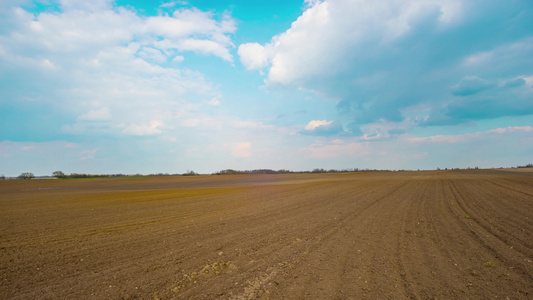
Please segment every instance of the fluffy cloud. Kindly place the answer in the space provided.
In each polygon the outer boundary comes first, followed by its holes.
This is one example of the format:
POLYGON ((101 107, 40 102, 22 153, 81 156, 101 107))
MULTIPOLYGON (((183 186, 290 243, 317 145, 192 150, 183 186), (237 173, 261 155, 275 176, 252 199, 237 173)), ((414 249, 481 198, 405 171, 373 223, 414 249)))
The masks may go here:
POLYGON ((55 13, 43 12, 36 15, 17 7, 8 8, 17 18, 16 22, 4 24, 7 28, 12 28, 10 34, 2 37, 2 43, 8 52, 22 56, 30 54, 49 55, 56 53, 71 55, 77 55, 81 52, 87 55, 102 51, 107 47, 118 46, 125 46, 137 40, 139 45, 134 49, 142 55, 150 56, 158 52, 168 58, 173 56, 176 52, 191 51, 217 56, 229 61, 233 59, 229 51, 233 46, 230 36, 236 30, 235 21, 228 15, 222 15, 220 20, 216 20, 213 14, 195 9, 176 9, 171 16, 166 15, 145 17, 141 17, 134 12, 121 7, 113 7, 110 1, 92 1, 86 3, 82 1, 62 1, 62 13, 55 13), (12 53, 15 49, 20 51, 12 53))
POLYGON ((305 127, 303 131, 301 131, 302 134, 313 135, 319 135, 326 136, 338 134, 343 132, 343 128, 339 121, 335 121, 317 120, 313 120, 308 123, 305 127))
POLYGON ((339 69, 342 63, 350 63, 361 60, 363 55, 376 60, 380 53, 371 53, 358 51, 370 46, 372 50, 380 46, 389 46, 412 31, 412 27, 421 25, 425 18, 435 17, 442 27, 460 17, 461 4, 458 0, 442 1, 389 1, 377 3, 361 0, 355 1, 345 0, 309 1, 309 8, 294 22, 289 30, 274 37, 271 42, 263 46, 254 43, 241 45, 240 49, 253 49, 257 51, 242 51, 240 55, 243 62, 247 68, 251 69, 263 66, 265 59, 261 59, 262 64, 258 64, 256 58, 260 52, 262 57, 268 52, 268 61, 271 65, 268 80, 273 83, 288 84, 323 76, 324 73, 332 75, 345 70, 339 69))
MULTIPOLYGON (((355 133, 362 125, 382 121, 401 122, 408 117, 402 112, 413 106, 425 104, 433 108, 429 112, 431 119, 447 119, 430 124, 454 124, 474 119, 483 119, 482 115, 467 117, 453 111, 462 109, 456 97, 469 97, 484 95, 483 91, 501 86, 501 82, 509 81, 518 76, 531 76, 533 48, 533 5, 528 1, 516 1, 509 5, 500 1, 420 0, 401 1, 397 0, 380 1, 356 0, 326 0, 322 1, 307 1, 307 8, 288 30, 273 37, 271 41, 263 45, 252 43, 240 45, 239 52, 241 62, 248 69, 265 70, 265 83, 270 87, 281 85, 316 91, 318 95, 337 102, 341 116, 349 116, 346 127, 355 133)), ((499 90, 501 98, 494 101, 510 102, 518 108, 525 98, 533 96, 533 91, 524 89, 519 95, 511 90, 499 90)), ((514 109, 485 117, 516 115, 514 109)), ((527 106, 527 114, 533 113, 527 106)), ((495 110, 500 105, 493 104, 495 110)))
POLYGON ((334 122, 333 121, 319 120, 315 120, 317 121, 312 121, 308 123, 305 127, 305 130, 310 130, 310 131, 314 130, 318 127, 322 127, 330 125, 334 122))
POLYGON ((192 8, 179 8, 170 13, 157 16, 142 16, 133 10, 115 6, 113 1, 65 1, 58 2, 58 11, 45 10, 39 13, 33 13, 18 6, 18 2, 2 3, 1 14, 11 16, 0 20, 0 68, 3 78, 0 98, 5 109, 0 115, 4 122, 13 122, 3 134, 3 138, 18 139, 36 139, 30 136, 46 136, 51 139, 61 139, 67 134, 156 135, 172 130, 179 119, 220 94, 200 73, 193 70, 167 67, 166 62, 182 62, 192 52, 203 55, 212 55, 230 62, 234 60, 229 50, 233 47, 230 35, 236 30, 235 21, 227 14, 218 15, 192 8), (12 118, 16 115, 25 115, 48 125, 26 131, 23 120, 12 118))
POLYGON ((192 51, 203 54, 217 56, 227 61, 233 61, 233 58, 229 51, 233 44, 228 34, 235 32, 236 28, 234 20, 228 15, 223 15, 221 21, 216 21, 210 13, 200 11, 196 9, 187 10, 187 9, 175 11, 172 17, 166 16, 151 17, 146 20, 146 27, 142 29, 149 33, 153 33, 164 38, 154 42, 154 45, 166 53, 173 53, 173 50, 184 51, 192 51))
POLYGON ((248 44, 243 44, 239 46, 238 51, 242 64, 249 70, 260 69, 267 66, 269 58, 266 48, 261 45, 257 43, 246 43, 248 44))

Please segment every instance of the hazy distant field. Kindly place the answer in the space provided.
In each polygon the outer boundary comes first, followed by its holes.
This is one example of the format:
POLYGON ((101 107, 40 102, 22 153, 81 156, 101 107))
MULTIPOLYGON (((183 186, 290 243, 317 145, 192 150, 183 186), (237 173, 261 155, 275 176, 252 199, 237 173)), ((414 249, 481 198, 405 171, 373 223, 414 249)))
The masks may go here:
POLYGON ((166 177, 20 181, 0 182, 0 299, 190 299, 228 298, 233 299, 406 299, 532 299, 533 292, 533 173, 498 170, 372 173, 166 177))

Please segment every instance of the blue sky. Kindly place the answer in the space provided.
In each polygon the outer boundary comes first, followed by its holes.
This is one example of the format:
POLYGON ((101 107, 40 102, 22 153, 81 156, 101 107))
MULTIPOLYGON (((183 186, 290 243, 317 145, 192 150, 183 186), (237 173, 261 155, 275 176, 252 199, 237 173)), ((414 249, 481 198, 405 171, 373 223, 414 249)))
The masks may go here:
POLYGON ((0 2, 0 173, 11 177, 27 171, 46 176, 59 169, 66 173, 182 173, 188 170, 209 173, 224 169, 277 169, 310 170, 316 168, 433 169, 437 168, 514 166, 533 163, 533 2, 490 0, 410 0, 204 1, 141 1, 9 0, 0 2))

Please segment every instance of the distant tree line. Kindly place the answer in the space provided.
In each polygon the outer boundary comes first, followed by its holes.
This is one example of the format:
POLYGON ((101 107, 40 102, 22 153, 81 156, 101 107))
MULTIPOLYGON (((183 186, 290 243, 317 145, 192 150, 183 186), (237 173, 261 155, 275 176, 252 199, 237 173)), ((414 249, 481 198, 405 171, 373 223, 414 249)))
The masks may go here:
POLYGON ((212 175, 236 175, 259 174, 293 174, 300 173, 298 174, 309 173, 336 173, 359 172, 382 171, 391 171, 389 170, 367 169, 350 168, 352 169, 341 169, 339 170, 335 169, 331 169, 327 170, 322 168, 316 168, 311 171, 294 171, 282 169, 280 170, 265 169, 243 170, 238 170, 228 169, 212 173, 212 175))
POLYGON ((293 173, 292 171, 286 170, 276 170, 266 169, 246 170, 240 170, 226 169, 212 174, 215 175, 226 175, 257 174, 278 174, 293 173))
POLYGON ((533 168, 533 164, 526 164, 528 165, 521 166, 517 166, 517 168, 533 168))
POLYGON ((70 178, 74 179, 83 178, 108 178, 115 177, 138 176, 138 177, 145 176, 192 176, 201 175, 193 171, 188 170, 187 173, 181 174, 176 173, 172 174, 166 173, 156 173, 145 175, 138 173, 133 175, 129 175, 120 173, 116 174, 94 174, 76 173, 72 173, 69 175, 64 174, 62 171, 57 171, 53 172, 52 177, 60 179, 66 179, 70 178))
POLYGON ((52 176, 59 179, 76 178, 97 178, 116 177, 120 177, 127 176, 124 174, 92 174, 76 173, 72 173, 69 175, 67 175, 61 171, 56 171, 52 173, 52 176))
POLYGON ((152 173, 154 174, 149 174, 145 176, 178 176, 181 174, 174 173, 176 174, 164 173, 152 173))
POLYGON ((201 175, 191 170, 187 170, 187 172, 181 175, 184 176, 196 176, 201 175))
POLYGON ((477 170, 480 168, 476 166, 476 167, 459 168, 446 168, 442 169, 438 167, 437 168, 436 170, 477 170))
MULTIPOLYGON (((392 171, 394 170, 374 169, 367 169, 369 168, 361 169, 357 168, 339 169, 331 169, 327 170, 322 168, 316 168, 311 171, 294 171, 283 169, 278 170, 266 169, 242 170, 226 169, 210 174, 213 175, 244 175, 251 174, 275 174, 320 173, 338 173, 361 172, 384 171, 392 171)), ((60 179, 95 178, 107 178, 114 177, 137 176, 193 176, 202 175, 191 170, 187 170, 187 172, 182 174, 177 173, 173 174, 165 173, 158 173, 145 175, 138 173, 134 175, 118 174, 95 174, 73 173, 68 175, 61 171, 54 171, 51 176, 60 179)), ((31 172, 23 172, 16 178, 0 175, 0 180, 10 180, 14 179, 23 180, 30 180, 37 177, 31 172)), ((443 170, 476 170, 480 168, 476 167, 458 168, 446 168, 443 170)), ((533 164, 528 164, 515 167, 516 168, 533 168, 533 164)), ((409 171, 401 169, 396 171, 409 171)), ((441 170, 441 168, 437 168, 436 170, 441 170)), ((500 167, 501 170, 504 167, 500 167)))

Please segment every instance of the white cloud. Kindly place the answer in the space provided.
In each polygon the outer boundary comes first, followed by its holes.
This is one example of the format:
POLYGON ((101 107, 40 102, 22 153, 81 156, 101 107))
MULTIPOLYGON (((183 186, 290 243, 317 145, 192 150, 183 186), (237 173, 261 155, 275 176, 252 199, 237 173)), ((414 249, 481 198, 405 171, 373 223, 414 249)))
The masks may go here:
POLYGON ((159 50, 151 47, 144 47, 136 53, 141 58, 147 61, 152 61, 156 63, 163 63, 167 61, 168 57, 163 53, 159 50))
POLYGON ((238 53, 242 64, 249 70, 256 69, 265 76, 266 87, 272 89, 281 85, 304 91, 312 90, 317 97, 336 102, 346 132, 358 134, 363 126, 384 120, 399 124, 410 117, 404 113, 407 108, 422 105, 429 107, 425 116, 416 116, 430 120, 423 125, 457 124, 470 120, 478 120, 517 115, 530 115, 533 111, 527 99, 531 97, 526 88, 494 92, 501 84, 501 80, 529 76, 532 68, 533 40, 528 17, 533 8, 520 1, 510 6, 496 0, 482 2, 454 0, 328 0, 320 1, 308 0, 302 14, 289 29, 274 36, 266 44, 250 43, 240 45, 238 53), (497 17, 504 10, 512 21, 497 17), (453 51, 446 51, 446 45, 458 43, 453 51), (467 99, 459 99, 453 96, 472 96, 467 99), (494 87, 489 93, 481 93, 494 87), (510 105, 500 104, 506 100, 510 105), (465 103, 472 99, 477 102, 465 103), (476 39, 470 38, 475 33, 476 39))
POLYGON ((268 58, 269 60, 268 54, 266 48, 261 45, 257 43, 246 43, 248 44, 243 44, 239 46, 238 50, 238 54, 240 57, 242 63, 246 69, 251 70, 256 69, 260 69, 268 65, 268 58))
POLYGON ((59 0, 60 3, 63 9, 68 10, 72 10, 93 11, 97 11, 104 10, 112 8, 113 0, 93 0, 89 1, 69 0, 59 0))
POLYGON ((532 132, 533 134, 533 127, 531 126, 510 126, 512 127, 502 128, 498 128, 489 130, 484 132, 485 133, 496 133, 500 134, 505 133, 527 132, 532 132))
POLYGON ((527 82, 525 83, 531 86, 533 86, 533 76, 526 76, 523 79, 527 82))
MULTIPOLYGON (((63 1, 62 13, 53 13, 43 12, 35 16, 21 8, 14 8, 17 25, 9 24, 14 30, 8 35, 0 36, 0 43, 4 51, 17 57, 30 57, 41 56, 46 53, 60 57, 63 62, 70 59, 105 54, 112 47, 122 47, 133 42, 141 50, 138 54, 142 58, 155 59, 157 63, 165 61, 164 56, 174 56, 176 51, 192 51, 204 54, 218 56, 229 62, 233 59, 228 49, 233 47, 229 34, 233 33, 236 29, 234 20, 228 15, 223 15, 221 20, 216 20, 214 14, 196 9, 184 9, 176 10, 172 16, 157 16, 143 17, 123 8, 113 8, 110 1, 63 1)), ((44 57, 51 61, 50 57, 44 57)))
POLYGON ((234 33, 236 29, 235 22, 229 15, 223 15, 222 20, 218 21, 214 19, 212 14, 208 12, 203 12, 197 9, 181 9, 174 11, 173 16, 159 16, 147 18, 145 24, 141 28, 145 33, 158 36, 159 40, 153 42, 153 46, 165 51, 173 50, 182 51, 191 51, 207 55, 215 55, 229 62, 233 62, 233 57, 228 50, 234 46, 228 34, 234 33))
POLYGON ((177 44, 177 49, 184 51, 195 51, 203 54, 210 55, 214 55, 231 62, 233 61, 233 57, 229 52, 226 46, 217 42, 210 40, 205 40, 189 38, 190 39, 185 39, 181 41, 177 44))
POLYGON ((166 131, 173 128, 187 115, 191 116, 201 103, 219 104, 219 93, 200 72, 161 65, 171 60, 178 63, 184 61, 183 51, 190 51, 204 55, 214 55, 228 62, 233 59, 228 49, 233 47, 230 35, 236 30, 235 21, 228 15, 219 15, 194 9, 178 9, 169 16, 162 15, 145 17, 123 7, 114 7, 111 1, 99 1, 86 4, 76 1, 66 1, 59 12, 42 12, 35 15, 19 7, 6 7, 12 13, 10 19, 0 18, 0 69, 9 82, 0 92, 0 96, 16 103, 25 99, 37 99, 50 110, 62 114, 64 120, 71 120, 76 116, 74 123, 61 126, 63 133, 76 134, 95 133, 104 134, 157 135, 163 133, 163 123, 166 131))
POLYGON ((55 69, 55 65, 49 60, 47 59, 43 59, 41 64, 43 68, 50 69, 52 70, 55 69))
POLYGON ((249 142, 241 142, 243 143, 239 143, 233 147, 232 151, 232 155, 235 157, 239 157, 244 158, 251 157, 252 155, 250 151, 251 147, 251 143, 249 142))
POLYGON ((164 124, 159 121, 153 121, 148 124, 135 124, 133 123, 126 127, 123 131, 124 133, 128 134, 141 136, 148 135, 152 135, 161 134, 161 128, 164 124))
POLYGON ((262 46, 256 43, 243 44, 239 48, 239 54, 243 63, 247 69, 255 69, 270 65, 268 76, 268 82, 272 83, 291 84, 319 76, 331 74, 343 69, 342 63, 346 63, 345 58, 358 54, 357 49, 368 49, 369 43, 373 47, 391 42, 407 34, 417 22, 429 13, 438 13, 440 23, 449 23, 456 22, 462 17, 462 9, 461 2, 457 0, 441 1, 432 0, 418 1, 406 1, 394 0, 382 2, 370 2, 362 0, 327 0, 325 1, 307 1, 307 8, 304 12, 292 25, 290 29, 273 37, 271 42, 262 46))
POLYGON ((175 62, 181 63, 182 62, 185 60, 184 56, 178 55, 174 57, 173 60, 175 62))
POLYGON ((218 106, 222 103, 221 102, 219 99, 221 98, 220 94, 219 96, 217 96, 211 99, 208 103, 209 105, 214 106, 218 106))
POLYGON ((88 121, 106 121, 111 119, 111 114, 108 107, 102 107, 101 108, 92 110, 90 110, 85 114, 80 115, 77 120, 88 121))
POLYGON ((164 3, 160 5, 160 7, 165 8, 172 8, 178 5, 186 5, 189 3, 186 1, 173 1, 165 3, 164 3))
POLYGON ((343 126, 338 121, 314 120, 308 123, 300 133, 308 135, 327 136, 332 135, 336 135, 343 132, 343 126))
POLYGON ((305 127, 306 130, 310 130, 310 131, 314 130, 318 127, 325 126, 329 125, 333 123, 333 121, 319 120, 312 120, 314 121, 310 121, 305 127))
POLYGON ((478 139, 484 138, 493 135, 499 135, 517 133, 533 133, 533 127, 529 126, 515 126, 511 127, 491 129, 486 131, 480 132, 452 135, 440 135, 425 137, 413 137, 406 139, 410 143, 436 143, 445 144, 464 143, 468 142, 471 143, 478 139))
POLYGON ((94 149, 86 150, 81 152, 81 156, 80 158, 81 160, 85 160, 94 159, 95 157, 96 152, 100 150, 100 148, 96 148, 94 149))
POLYGON ((266 125, 260 121, 248 120, 242 120, 241 118, 233 116, 211 116, 204 114, 191 118, 184 118, 181 122, 181 126, 188 127, 196 127, 211 130, 226 130, 224 131, 241 129, 250 130, 267 130, 269 131, 275 129, 275 127, 271 125, 266 125))
POLYGON ((515 127, 497 128, 484 131, 453 135, 439 135, 424 137, 417 137, 407 134, 399 136, 395 139, 386 139, 378 143, 367 141, 362 137, 343 139, 342 144, 336 139, 320 139, 299 150, 301 156, 314 162, 325 162, 330 165, 339 162, 339 168, 353 167, 379 169, 425 169, 467 167, 505 167, 528 164, 533 152, 533 126, 519 126, 515 127), (352 165, 346 166, 347 160, 352 165), (510 143, 514 147, 509 147, 510 143))
POLYGON ((463 63, 467 66, 478 65, 485 64, 493 58, 494 53, 492 52, 480 52, 482 53, 478 53, 471 55, 470 55, 464 59, 463 63))

